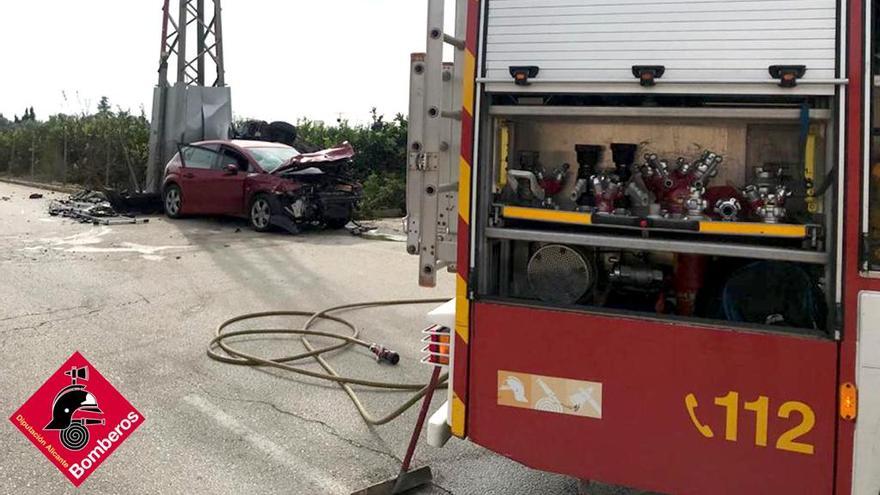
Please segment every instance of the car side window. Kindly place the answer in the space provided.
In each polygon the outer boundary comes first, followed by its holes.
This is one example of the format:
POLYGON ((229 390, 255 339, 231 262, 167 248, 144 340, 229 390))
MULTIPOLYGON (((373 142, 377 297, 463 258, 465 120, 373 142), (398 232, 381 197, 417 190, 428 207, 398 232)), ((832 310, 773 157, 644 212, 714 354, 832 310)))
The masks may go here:
POLYGON ((185 168, 200 169, 211 169, 215 168, 220 154, 216 149, 212 149, 208 146, 185 145, 180 147, 182 160, 185 168))
POLYGON ((249 161, 242 155, 234 150, 224 147, 222 150, 222 154, 219 166, 220 168, 224 168, 230 164, 235 164, 241 172, 249 172, 249 161))

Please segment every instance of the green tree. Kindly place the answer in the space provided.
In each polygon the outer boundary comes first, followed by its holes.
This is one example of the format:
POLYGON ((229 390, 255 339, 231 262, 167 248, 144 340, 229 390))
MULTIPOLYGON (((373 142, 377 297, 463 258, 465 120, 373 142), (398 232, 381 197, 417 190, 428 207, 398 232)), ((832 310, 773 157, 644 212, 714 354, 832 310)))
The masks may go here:
POLYGON ((18 123, 28 122, 32 122, 36 121, 35 113, 33 107, 25 108, 24 115, 20 119, 16 116, 15 122, 18 123))
POLYGON ((98 114, 105 115, 111 113, 112 109, 109 100, 108 96, 101 96, 98 106, 98 114))

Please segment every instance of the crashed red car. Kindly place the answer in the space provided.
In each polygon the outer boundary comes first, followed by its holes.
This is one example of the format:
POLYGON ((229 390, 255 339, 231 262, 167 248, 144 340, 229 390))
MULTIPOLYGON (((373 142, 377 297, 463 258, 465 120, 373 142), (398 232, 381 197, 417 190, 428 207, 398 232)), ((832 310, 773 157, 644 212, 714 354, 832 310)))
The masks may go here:
POLYGON ((261 233, 277 226, 295 233, 305 224, 321 224, 331 228, 343 228, 350 220, 361 196, 362 187, 348 176, 349 166, 355 150, 347 143, 335 148, 304 154, 287 145, 261 141, 232 140, 228 141, 208 141, 180 146, 179 151, 166 166, 162 195, 165 211, 170 218, 178 218, 184 215, 230 215, 248 218, 252 227, 261 233))

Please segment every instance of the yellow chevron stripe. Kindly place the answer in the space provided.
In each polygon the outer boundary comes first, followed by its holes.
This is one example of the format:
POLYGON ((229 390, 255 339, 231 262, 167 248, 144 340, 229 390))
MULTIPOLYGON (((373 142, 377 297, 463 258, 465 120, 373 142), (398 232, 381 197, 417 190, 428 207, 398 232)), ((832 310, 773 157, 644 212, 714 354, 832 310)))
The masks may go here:
POLYGON ((464 438, 465 430, 466 406, 454 391, 451 404, 451 425, 452 434, 460 438, 464 438))
POLYGON ((456 332, 466 345, 469 341, 469 301, 467 297, 467 282, 460 274, 457 275, 456 292, 456 332))
POLYGON ((463 105, 464 109, 470 116, 474 115, 475 78, 476 72, 476 56, 468 49, 464 49, 464 55, 463 96, 463 105))
POLYGON ((459 184, 458 203, 459 215, 468 226, 470 223, 470 201, 471 192, 470 188, 471 184, 471 173, 472 169, 468 161, 463 158, 460 158, 459 173, 459 184))

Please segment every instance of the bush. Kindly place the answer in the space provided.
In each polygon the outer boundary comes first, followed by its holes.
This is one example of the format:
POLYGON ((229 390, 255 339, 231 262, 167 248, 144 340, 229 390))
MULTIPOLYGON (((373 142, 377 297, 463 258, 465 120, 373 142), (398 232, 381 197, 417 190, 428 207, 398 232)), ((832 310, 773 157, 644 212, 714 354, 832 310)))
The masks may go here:
POLYGON ((383 214, 388 210, 393 210, 399 213, 404 212, 406 207, 406 188, 405 175, 394 173, 381 174, 373 173, 363 182, 364 190, 364 198, 361 208, 361 217, 366 218, 375 218, 383 214))
POLYGON ((142 184, 148 157, 149 123, 144 114, 135 116, 124 110, 112 111, 107 100, 103 98, 97 114, 66 115, 60 114, 51 116, 45 121, 37 120, 32 108, 25 112, 25 117, 11 122, 0 114, 0 172, 13 176, 27 176, 38 180, 57 181, 82 185, 89 188, 98 188, 106 186, 122 189, 134 189, 142 184))
MULTIPOLYGON (((109 102, 103 97, 95 114, 54 115, 43 121, 38 121, 32 109, 27 109, 23 118, 16 117, 11 121, 0 115, 0 174, 31 177, 38 180, 76 184, 93 189, 108 187, 132 190, 143 185, 149 149, 150 124, 143 112, 138 117, 122 110, 113 111, 109 102)), ((349 141, 357 152, 353 160, 353 177, 366 187, 362 216, 368 217, 384 210, 405 210, 405 180, 407 157, 407 119, 401 114, 388 123, 373 108, 370 123, 353 125, 345 120, 332 126, 305 119, 298 120, 298 149, 307 152, 331 147, 349 141)))

